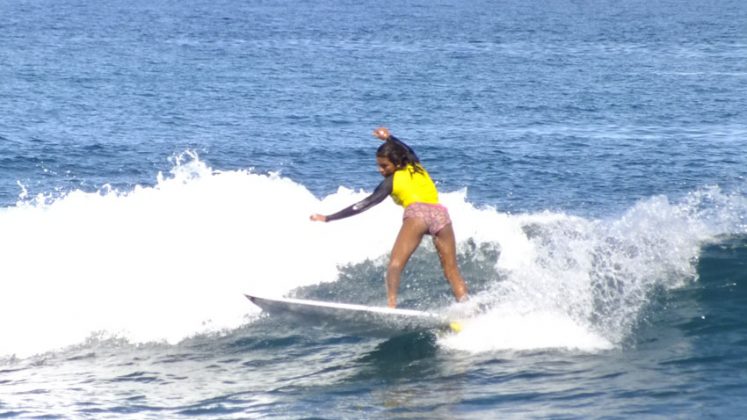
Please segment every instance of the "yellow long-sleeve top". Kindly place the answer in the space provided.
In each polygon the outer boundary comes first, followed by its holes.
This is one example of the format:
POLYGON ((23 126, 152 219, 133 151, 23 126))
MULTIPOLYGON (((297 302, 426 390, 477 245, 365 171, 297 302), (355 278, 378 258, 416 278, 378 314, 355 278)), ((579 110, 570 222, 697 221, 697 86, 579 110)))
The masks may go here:
MULTIPOLYGON (((396 203, 406 208, 414 202, 433 204, 439 204, 437 189, 429 174, 420 163, 413 163, 399 169, 393 174, 385 178, 376 188, 370 196, 336 213, 326 216, 326 221, 332 221, 356 215, 382 202, 387 196, 391 196, 396 203)), ((414 154, 408 146, 395 138, 394 141, 400 142, 414 154)))

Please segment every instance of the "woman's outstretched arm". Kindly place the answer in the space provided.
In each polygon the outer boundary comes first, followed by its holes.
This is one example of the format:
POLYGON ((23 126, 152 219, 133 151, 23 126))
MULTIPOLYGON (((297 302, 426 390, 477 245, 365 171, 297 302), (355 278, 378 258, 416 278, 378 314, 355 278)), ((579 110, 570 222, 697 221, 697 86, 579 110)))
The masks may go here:
POLYGON ((371 195, 360 201, 348 207, 333 214, 325 216, 326 215, 314 214, 309 218, 313 221, 322 221, 327 222, 346 218, 363 212, 380 203, 388 196, 392 193, 393 180, 393 176, 389 176, 379 184, 371 195))

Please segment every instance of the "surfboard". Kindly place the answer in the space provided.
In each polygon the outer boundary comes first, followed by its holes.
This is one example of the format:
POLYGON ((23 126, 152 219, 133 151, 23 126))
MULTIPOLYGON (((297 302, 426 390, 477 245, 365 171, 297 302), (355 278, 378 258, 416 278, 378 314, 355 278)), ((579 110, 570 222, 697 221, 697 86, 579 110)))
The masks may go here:
POLYGON ((458 323, 434 313, 414 310, 319 301, 302 299, 261 297, 247 294, 247 298, 264 311, 272 315, 283 316, 312 327, 331 330, 349 335, 371 337, 392 337, 410 333, 430 331, 446 331, 457 332, 461 329, 458 323))

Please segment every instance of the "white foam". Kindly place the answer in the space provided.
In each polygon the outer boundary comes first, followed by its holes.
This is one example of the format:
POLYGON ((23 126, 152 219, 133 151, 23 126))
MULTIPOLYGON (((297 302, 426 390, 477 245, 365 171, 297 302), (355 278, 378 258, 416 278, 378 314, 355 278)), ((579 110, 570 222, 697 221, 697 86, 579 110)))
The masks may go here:
POLYGON ((452 349, 473 352, 500 351, 521 351, 547 349, 559 349, 591 352, 611 349, 614 345, 603 337, 593 332, 588 325, 579 325, 564 313, 539 310, 523 313, 504 307, 464 321, 460 323, 462 329, 460 333, 447 335, 440 339, 440 344, 452 349))
POLYGON ((597 351, 620 345, 633 329, 655 290, 677 288, 696 278, 695 264, 702 244, 725 233, 742 234, 746 232, 745 218, 747 203, 743 196, 722 194, 718 189, 708 188, 690 194, 678 203, 671 203, 666 197, 658 196, 639 202, 624 214, 605 220, 589 220, 557 213, 524 214, 511 217, 483 212, 464 220, 477 220, 480 225, 494 225, 502 253, 495 267, 503 279, 473 299, 472 307, 489 307, 484 313, 463 321, 463 333, 441 339, 445 347, 470 351, 523 350, 550 348, 597 351))
MULTIPOLYGON (((299 287, 337 280, 338 266, 386 256, 398 231, 402 211, 389 200, 359 216, 327 224, 310 222, 310 213, 331 213, 366 196, 368 192, 343 188, 319 200, 302 185, 276 174, 259 174, 248 171, 214 171, 194 156, 185 156, 166 177, 159 174, 156 185, 122 192, 107 188, 98 193, 74 191, 60 198, 28 197, 14 207, 0 209, 0 274, 0 355, 27 355, 80 343, 96 331, 124 337, 133 342, 164 341, 173 343, 198 333, 237 328, 258 312, 243 296, 244 291, 277 296, 299 287)), ((720 233, 744 230, 744 198, 711 191, 698 193, 675 205, 660 197, 641 202, 624 215, 607 221, 595 221, 554 213, 510 215, 491 208, 477 208, 466 200, 466 191, 441 193, 451 212, 460 246, 467 240, 498 245, 502 251, 494 266, 501 280, 475 299, 486 303, 491 310, 471 322, 462 335, 447 343, 461 349, 561 347, 604 348, 606 342, 615 345, 627 332, 637 310, 646 302, 646 289, 660 281, 673 288, 693 273, 700 242, 720 233), (625 284, 623 295, 614 295, 614 281, 625 284), (599 294, 599 288, 609 287, 609 298, 599 294)))
POLYGON ((386 253, 393 241, 397 224, 377 222, 397 211, 393 203, 371 210, 364 223, 342 221, 332 224, 312 223, 308 216, 313 212, 326 212, 366 195, 344 189, 320 202, 306 188, 278 175, 262 175, 244 171, 216 172, 196 159, 176 165, 169 177, 160 176, 156 187, 138 187, 129 192, 105 191, 98 193, 72 192, 54 201, 44 197, 0 210, 0 253, 4 259, 0 292, 0 354, 24 355, 78 343, 95 331, 105 331, 138 342, 165 340, 172 343, 199 332, 234 328, 245 322, 247 315, 258 312, 241 294, 248 291, 278 296, 300 286, 336 280, 337 266, 386 253))

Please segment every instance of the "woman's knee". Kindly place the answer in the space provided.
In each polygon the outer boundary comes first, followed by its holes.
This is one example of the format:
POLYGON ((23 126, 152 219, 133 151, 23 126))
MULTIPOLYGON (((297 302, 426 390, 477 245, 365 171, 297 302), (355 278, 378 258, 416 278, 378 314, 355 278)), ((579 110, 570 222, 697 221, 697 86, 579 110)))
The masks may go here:
POLYGON ((406 263, 406 261, 403 261, 399 259, 391 259, 388 265, 388 271, 391 272, 399 273, 403 270, 406 263))

